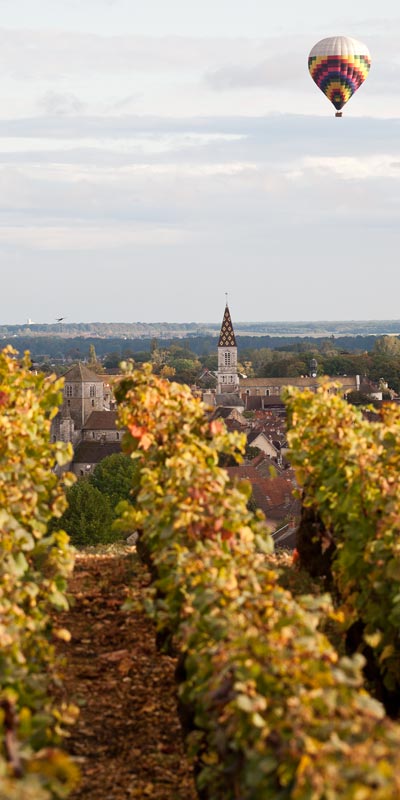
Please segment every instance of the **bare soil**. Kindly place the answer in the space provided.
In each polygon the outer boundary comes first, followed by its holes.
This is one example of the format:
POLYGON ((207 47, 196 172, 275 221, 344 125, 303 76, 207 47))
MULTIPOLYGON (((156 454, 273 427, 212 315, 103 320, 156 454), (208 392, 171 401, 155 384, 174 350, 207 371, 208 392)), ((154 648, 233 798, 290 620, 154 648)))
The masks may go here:
POLYGON ((64 695, 80 707, 80 716, 64 746, 77 761, 82 777, 80 786, 70 800, 127 800, 131 798, 152 798, 156 800, 197 800, 190 764, 184 754, 181 731, 176 709, 175 660, 155 650, 155 629, 140 607, 125 612, 120 608, 129 595, 139 601, 148 582, 148 575, 134 554, 80 554, 77 558, 74 574, 70 584, 71 610, 63 615, 62 624, 71 631, 71 643, 60 645, 60 650, 66 661, 63 670, 64 695))

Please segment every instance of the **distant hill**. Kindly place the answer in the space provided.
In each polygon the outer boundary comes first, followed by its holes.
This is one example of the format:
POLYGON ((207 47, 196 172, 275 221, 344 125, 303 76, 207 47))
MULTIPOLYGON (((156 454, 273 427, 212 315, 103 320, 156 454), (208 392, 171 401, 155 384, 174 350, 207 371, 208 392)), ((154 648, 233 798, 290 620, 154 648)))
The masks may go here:
MULTIPOLYGON (((175 339, 191 337, 216 336, 220 329, 221 321, 213 323, 168 323, 164 322, 146 323, 139 322, 119 323, 96 322, 90 323, 68 323, 8 325, 0 325, 0 340, 21 337, 27 338, 54 335, 61 338, 78 337, 132 339, 175 339)), ((241 336, 304 337, 378 336, 385 334, 400 334, 400 320, 375 320, 355 321, 351 321, 245 322, 234 322, 235 332, 241 336)))

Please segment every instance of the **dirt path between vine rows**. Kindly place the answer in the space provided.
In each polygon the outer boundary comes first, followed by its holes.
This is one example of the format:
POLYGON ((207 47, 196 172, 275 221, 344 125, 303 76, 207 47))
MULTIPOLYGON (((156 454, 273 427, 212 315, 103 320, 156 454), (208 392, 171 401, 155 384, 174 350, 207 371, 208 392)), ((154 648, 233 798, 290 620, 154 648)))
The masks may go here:
POLYGON ((122 611, 121 606, 130 590, 138 600, 148 582, 146 573, 134 555, 81 555, 77 557, 74 574, 69 587, 72 599, 71 610, 63 615, 62 623, 72 634, 71 643, 59 646, 68 660, 63 669, 64 692, 69 701, 74 701, 80 708, 80 719, 71 729, 71 738, 65 742, 65 748, 78 762, 82 776, 80 787, 71 795, 71 800, 128 800, 132 798, 152 798, 156 800, 197 800, 190 765, 184 755, 180 727, 176 711, 174 672, 174 660, 156 651, 153 625, 140 610, 122 611))

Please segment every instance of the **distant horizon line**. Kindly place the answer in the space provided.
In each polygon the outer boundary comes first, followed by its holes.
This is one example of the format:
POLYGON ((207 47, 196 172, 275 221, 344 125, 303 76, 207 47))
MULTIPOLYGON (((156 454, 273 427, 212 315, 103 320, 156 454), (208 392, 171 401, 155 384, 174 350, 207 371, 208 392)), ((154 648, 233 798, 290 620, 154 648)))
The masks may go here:
MULTIPOLYGON (((68 322, 66 317, 62 322, 55 320, 52 322, 45 321, 35 322, 30 320, 25 322, 4 322, 0 321, 0 328, 5 327, 30 327, 47 325, 52 326, 56 325, 66 327, 69 325, 142 325, 146 326, 159 325, 177 326, 188 325, 199 326, 216 325, 220 325, 220 320, 208 321, 195 321, 191 320, 177 321, 170 321, 162 320, 148 321, 138 320, 130 321, 124 320, 120 321, 98 320, 68 320, 68 322)), ((275 325, 279 324, 296 325, 305 325, 309 324, 316 325, 330 324, 393 323, 400 323, 400 318, 368 318, 337 318, 301 319, 289 320, 285 319, 267 320, 235 320, 234 326, 243 325, 275 325)))

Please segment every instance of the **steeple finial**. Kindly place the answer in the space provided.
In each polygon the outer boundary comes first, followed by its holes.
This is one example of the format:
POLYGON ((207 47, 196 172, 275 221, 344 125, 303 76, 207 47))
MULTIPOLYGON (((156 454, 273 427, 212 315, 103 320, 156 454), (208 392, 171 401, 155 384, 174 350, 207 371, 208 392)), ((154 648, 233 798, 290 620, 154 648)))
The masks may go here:
POLYGON ((228 307, 228 292, 225 292, 226 302, 226 307, 228 307))

